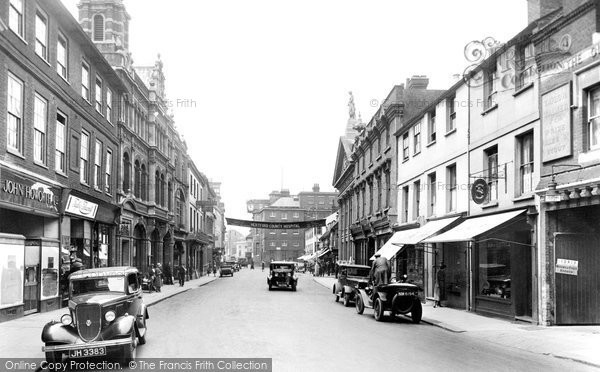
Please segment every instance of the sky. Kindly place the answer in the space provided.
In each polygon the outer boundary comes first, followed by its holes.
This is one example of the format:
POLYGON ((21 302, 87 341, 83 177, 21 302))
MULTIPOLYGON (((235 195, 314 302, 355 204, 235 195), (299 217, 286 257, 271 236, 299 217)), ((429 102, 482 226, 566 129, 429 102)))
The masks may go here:
MULTIPOLYGON (((380 0, 313 0, 293 1, 271 0, 124 0, 130 16, 130 49, 136 66, 153 66, 159 52, 164 63, 168 100, 172 103, 176 126, 187 142, 188 152, 198 168, 211 180, 222 182, 221 195, 229 218, 248 218, 246 200, 265 197, 273 190, 288 189, 294 194, 312 189, 313 184, 319 183, 322 191, 334 191, 332 183, 339 138, 344 132, 348 118, 348 92, 353 91, 357 111, 367 123, 393 87, 413 75, 428 75, 431 89, 448 89, 454 81, 452 75, 462 73, 468 64, 463 54, 465 45, 471 41, 492 37, 502 42, 507 41, 525 27, 527 22, 527 0, 420 0, 416 1, 380 0)), ((77 18, 77 0, 62 0, 77 18)))

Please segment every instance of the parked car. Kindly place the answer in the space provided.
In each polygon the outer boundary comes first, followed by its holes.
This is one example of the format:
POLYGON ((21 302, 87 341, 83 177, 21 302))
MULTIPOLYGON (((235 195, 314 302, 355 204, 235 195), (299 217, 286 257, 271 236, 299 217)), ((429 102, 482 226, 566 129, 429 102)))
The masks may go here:
POLYGON ((141 275, 135 267, 111 267, 83 270, 72 273, 69 277, 69 313, 62 315, 60 321, 52 321, 44 326, 41 337, 44 344, 43 349, 47 361, 51 363, 60 362, 63 358, 72 359, 95 357, 103 357, 120 360, 127 363, 135 358, 137 344, 142 345, 146 343, 148 311, 142 298, 141 275))
MULTIPOLYGON (((422 306, 418 294, 419 288, 414 284, 402 282, 395 282, 390 284, 380 285, 375 287, 370 285, 365 288, 355 288, 355 295, 356 299, 355 304, 357 313, 362 314, 365 308, 374 308, 374 319, 378 321, 383 321, 385 317, 385 312, 389 311, 391 316, 395 317, 399 314, 405 315, 410 313, 413 323, 417 324, 421 321, 422 313, 422 306)), ((404 275, 402 280, 406 281, 406 275, 404 275)))
POLYGON ((239 271, 239 266, 237 262, 235 261, 226 261, 226 264, 230 266, 231 266, 232 270, 236 271, 235 272, 239 271))
POLYGON ((234 274, 234 269, 232 265, 230 263, 226 262, 221 264, 219 274, 220 277, 227 275, 233 276, 234 274))
POLYGON ((355 297, 356 289, 363 289, 367 287, 369 279, 370 267, 363 265, 343 264, 339 266, 338 278, 336 283, 334 283, 333 290, 336 302, 343 298, 343 303, 346 307, 350 306, 351 302, 355 301, 355 297))
POLYGON ((283 287, 290 288, 295 292, 297 287, 298 278, 295 273, 295 262, 278 261, 270 262, 269 274, 267 278, 267 282, 269 290, 272 290, 273 287, 283 287))

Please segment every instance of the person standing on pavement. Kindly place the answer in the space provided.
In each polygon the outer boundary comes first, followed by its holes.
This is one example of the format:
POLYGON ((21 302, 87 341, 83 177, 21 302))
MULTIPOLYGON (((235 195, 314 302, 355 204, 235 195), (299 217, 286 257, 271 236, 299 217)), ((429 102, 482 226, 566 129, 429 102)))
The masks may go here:
POLYGON ((163 273, 161 267, 161 263, 157 263, 157 265, 155 271, 155 276, 154 285, 157 292, 161 292, 162 282, 163 281, 162 279, 163 273))
POLYGON ((436 276, 436 280, 434 288, 434 307, 442 307, 441 302, 445 300, 445 277, 446 265, 442 262, 436 276))
POLYGON ((181 263, 178 268, 178 277, 180 286, 184 286, 185 280, 186 270, 185 268, 181 263))
POLYGON ((263 271, 264 271, 265 265, 264 259, 261 264, 262 270, 263 271))

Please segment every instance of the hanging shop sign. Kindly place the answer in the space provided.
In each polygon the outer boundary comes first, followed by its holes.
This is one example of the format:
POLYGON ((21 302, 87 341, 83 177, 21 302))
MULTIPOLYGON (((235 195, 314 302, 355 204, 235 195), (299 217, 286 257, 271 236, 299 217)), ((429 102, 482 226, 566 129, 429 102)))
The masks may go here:
POLYGON ((227 224, 231 225, 254 228, 271 229, 303 229, 317 227, 321 227, 326 225, 326 220, 324 219, 307 221, 283 223, 273 222, 265 222, 245 220, 234 219, 230 218, 226 218, 227 224))
POLYGON ((576 260, 561 259, 559 258, 556 263, 555 272, 557 273, 576 276, 578 275, 578 261, 576 260))
POLYGON ((489 192, 489 187, 487 183, 484 179, 480 178, 473 182, 471 189, 471 196, 473 201, 477 204, 482 204, 487 200, 489 192))
POLYGON ((0 200, 14 205, 52 212, 58 212, 59 198, 59 189, 42 183, 13 173, 3 169, 0 174, 0 200))
POLYGON ((65 211, 72 214, 88 218, 95 219, 98 208, 98 204, 90 202, 72 195, 69 195, 65 211))

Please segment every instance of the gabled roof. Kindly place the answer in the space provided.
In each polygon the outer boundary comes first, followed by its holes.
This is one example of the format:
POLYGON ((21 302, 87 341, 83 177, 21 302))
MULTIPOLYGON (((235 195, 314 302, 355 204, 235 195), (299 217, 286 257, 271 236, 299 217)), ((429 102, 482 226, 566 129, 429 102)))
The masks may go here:
POLYGON ((296 200, 292 197, 281 197, 276 201, 268 207, 281 208, 299 208, 300 204, 298 200, 296 200))

